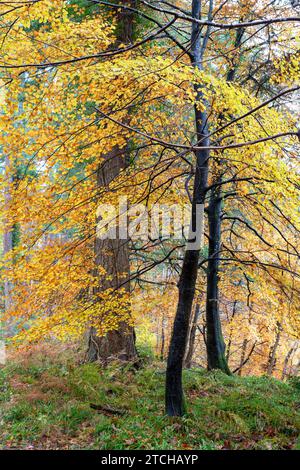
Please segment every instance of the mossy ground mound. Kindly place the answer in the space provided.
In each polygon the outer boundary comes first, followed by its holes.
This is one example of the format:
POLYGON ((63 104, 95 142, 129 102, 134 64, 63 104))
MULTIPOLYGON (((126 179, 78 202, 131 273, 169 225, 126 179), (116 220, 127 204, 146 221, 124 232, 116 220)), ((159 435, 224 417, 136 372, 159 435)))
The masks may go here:
POLYGON ((164 365, 160 363, 151 363, 137 371, 115 365, 105 370, 94 364, 74 365, 74 353, 47 354, 47 350, 16 357, 0 370, 0 449, 14 448, 23 449, 225 449, 296 449, 300 426, 300 387, 297 378, 285 383, 266 377, 230 377, 220 373, 193 369, 183 373, 188 407, 188 414, 182 419, 164 417, 164 365))

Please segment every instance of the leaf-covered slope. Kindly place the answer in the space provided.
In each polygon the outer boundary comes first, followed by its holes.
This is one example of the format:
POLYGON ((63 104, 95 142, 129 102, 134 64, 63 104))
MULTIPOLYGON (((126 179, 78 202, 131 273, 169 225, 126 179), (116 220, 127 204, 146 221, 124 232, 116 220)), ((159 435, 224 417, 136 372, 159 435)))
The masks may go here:
POLYGON ((95 364, 73 366, 74 356, 57 356, 47 349, 19 357, 0 370, 0 410, 1 418, 0 436, 1 448, 36 449, 90 449, 284 449, 296 448, 300 425, 300 387, 297 379, 287 383, 265 377, 229 377, 217 372, 209 373, 201 369, 185 371, 184 377, 188 398, 188 414, 182 419, 171 419, 164 416, 164 371, 162 363, 149 364, 137 371, 122 370, 115 365, 105 371, 95 364))

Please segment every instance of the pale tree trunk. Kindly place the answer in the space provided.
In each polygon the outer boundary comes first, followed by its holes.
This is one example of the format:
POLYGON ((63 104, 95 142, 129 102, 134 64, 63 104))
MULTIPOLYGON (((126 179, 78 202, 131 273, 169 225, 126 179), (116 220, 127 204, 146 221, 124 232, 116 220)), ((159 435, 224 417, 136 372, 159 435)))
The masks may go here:
POLYGON ((164 313, 162 317, 161 330, 161 346, 160 355, 162 361, 164 359, 165 351, 165 317, 164 313))
MULTIPOLYGON (((226 359, 227 363, 228 363, 230 356, 232 342, 233 332, 233 328, 231 325, 230 330, 228 342, 226 354, 226 359)), ((237 300, 235 300, 233 304, 233 309, 231 317, 231 321, 233 320, 236 314, 237 304, 237 300)))
POLYGON ((278 321, 277 323, 277 328, 275 340, 273 345, 270 350, 268 363, 267 368, 267 373, 270 377, 272 375, 276 364, 276 356, 280 340, 282 328, 280 323, 278 321))
MULTIPOLYGON (((103 283, 101 278, 101 286, 95 289, 95 292, 111 288, 115 290, 122 286, 122 289, 129 291, 130 287, 130 272, 128 240, 118 239, 120 238, 103 240, 96 237, 95 244, 95 257, 96 265, 105 269, 107 279, 103 283)), ((87 357, 89 361, 98 361, 105 363, 115 359, 126 361, 136 361, 137 355, 135 344, 135 333, 133 328, 124 322, 120 322, 117 329, 110 331, 103 337, 97 335, 95 328, 91 328, 89 333, 87 357)), ((120 175, 121 170, 125 168, 126 164, 126 148, 122 150, 117 146, 105 156, 105 161, 99 168, 97 179, 97 184, 98 188, 108 187, 111 182, 120 175)), ((120 43, 127 44, 131 43, 133 38, 134 20, 134 16, 132 12, 120 9, 118 16, 116 31, 117 36, 116 45, 120 43)), ((128 0, 122 2, 122 6, 127 3, 129 7, 136 6, 136 0, 128 0)), ((116 318, 118 314, 116 311, 116 318)))
MULTIPOLYGON (((13 182, 13 178, 11 174, 10 163, 8 156, 5 156, 5 176, 6 186, 4 192, 4 200, 5 212, 9 211, 9 207, 11 200, 11 185, 13 182)), ((13 247, 13 228, 5 219, 4 224, 5 225, 3 237, 3 255, 6 256, 12 251, 13 247)), ((11 283, 8 279, 4 279, 4 308, 6 312, 10 310, 11 304, 11 300, 12 287, 11 283)))
POLYGON ((245 361, 246 353, 247 349, 248 341, 247 339, 244 339, 242 345, 241 355, 239 368, 238 369, 238 375, 242 376, 242 369, 245 361))
POLYGON ((281 380, 284 380, 287 375, 288 365, 290 360, 292 356, 292 355, 296 349, 297 348, 297 344, 294 344, 289 350, 286 356, 284 361, 282 375, 281 380))
MULTIPOLYGON (((7 267, 12 273, 13 267, 13 256, 12 249, 17 245, 18 231, 18 225, 10 222, 6 217, 4 221, 3 246, 3 256, 7 256, 7 267)), ((5 166, 5 171, 4 176, 6 184, 4 190, 4 209, 6 214, 9 214, 11 210, 12 194, 12 189, 15 179, 18 178, 18 172, 13 173, 15 169, 11 167, 11 163, 9 157, 5 156, 4 162, 5 166)), ((12 281, 5 277, 3 286, 4 302, 4 310, 7 314, 13 308, 13 285, 12 281)), ((14 319, 12 317, 6 320, 5 329, 5 336, 12 336, 14 333, 14 319)))

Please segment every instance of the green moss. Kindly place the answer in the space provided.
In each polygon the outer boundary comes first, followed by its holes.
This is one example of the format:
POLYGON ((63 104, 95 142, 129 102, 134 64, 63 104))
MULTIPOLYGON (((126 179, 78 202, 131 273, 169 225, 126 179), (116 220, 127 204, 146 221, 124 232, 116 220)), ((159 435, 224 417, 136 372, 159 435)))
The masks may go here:
POLYGON ((220 449, 224 448, 241 449, 285 449, 299 447, 300 417, 299 413, 300 395, 297 381, 283 382, 267 377, 245 377, 229 376, 219 371, 207 372, 201 369, 184 370, 184 385, 187 403, 187 414, 182 418, 169 418, 164 415, 164 363, 150 364, 135 372, 128 368, 123 369, 115 365, 105 370, 96 364, 73 366, 57 358, 54 363, 50 361, 21 367, 16 364, 9 364, 0 370, 0 389, 1 413, 0 441, 3 448, 9 447, 24 448, 31 446, 39 448, 140 449, 220 449), (90 403, 123 411, 122 415, 91 409, 90 403), (23 386, 14 389, 9 383, 14 379, 23 386), (45 380, 49 387, 44 388, 45 380))

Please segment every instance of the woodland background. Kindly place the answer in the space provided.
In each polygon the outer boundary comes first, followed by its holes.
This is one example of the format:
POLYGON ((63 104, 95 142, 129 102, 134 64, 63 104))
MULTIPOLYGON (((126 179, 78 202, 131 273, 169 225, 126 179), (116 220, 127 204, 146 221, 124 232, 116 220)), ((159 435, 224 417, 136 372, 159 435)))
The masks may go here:
POLYGON ((300 7, 296 0, 173 1, 28 0, 0 2, 0 90, 1 226, 2 254, 0 262, 2 336, 6 344, 8 361, 1 369, 0 398, 3 448, 289 448, 295 448, 299 431, 300 301, 299 266, 299 78, 300 64, 299 41, 300 7), (160 235, 145 242, 129 239, 101 240, 97 234, 100 204, 116 204, 125 195, 130 204, 190 206, 192 227, 195 223, 195 205, 204 204, 204 242, 200 249, 187 250, 187 240, 160 235))

